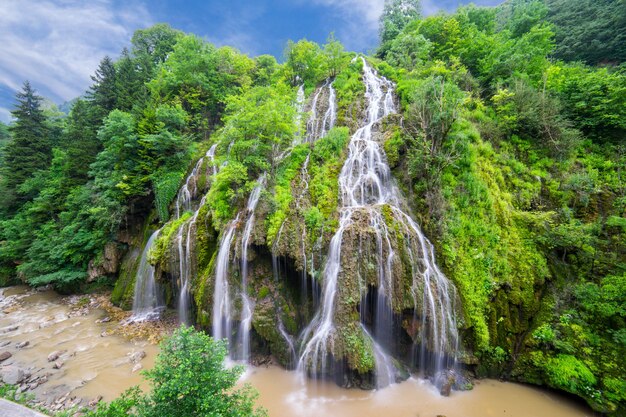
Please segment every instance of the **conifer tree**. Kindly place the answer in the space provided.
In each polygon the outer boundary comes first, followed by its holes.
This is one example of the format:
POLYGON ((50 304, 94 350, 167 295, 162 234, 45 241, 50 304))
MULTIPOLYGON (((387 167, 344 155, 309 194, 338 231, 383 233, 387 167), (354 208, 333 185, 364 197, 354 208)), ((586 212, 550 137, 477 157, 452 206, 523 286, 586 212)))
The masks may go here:
POLYGON ((51 148, 45 116, 41 108, 42 98, 36 94, 30 83, 26 81, 21 92, 16 93, 17 104, 11 115, 17 120, 10 128, 13 139, 6 147, 4 152, 3 176, 7 190, 15 194, 15 201, 8 203, 14 206, 28 200, 29 196, 20 192, 19 187, 37 171, 48 168, 51 158, 51 148))
POLYGON ((116 69, 113 61, 109 56, 105 56, 101 61, 98 68, 93 76, 91 77, 94 83, 91 87, 87 95, 94 106, 94 111, 96 118, 100 121, 109 114, 109 112, 116 108, 117 102, 116 69))

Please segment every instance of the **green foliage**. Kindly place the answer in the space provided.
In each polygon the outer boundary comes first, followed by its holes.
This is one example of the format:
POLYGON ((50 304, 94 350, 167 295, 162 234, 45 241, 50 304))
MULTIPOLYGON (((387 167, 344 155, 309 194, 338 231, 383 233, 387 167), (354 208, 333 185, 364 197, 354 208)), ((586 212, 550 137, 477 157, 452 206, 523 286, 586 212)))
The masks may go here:
MULTIPOLYGON (((284 55, 286 60, 285 64, 286 78, 290 81, 292 85, 305 84, 307 88, 311 88, 325 78, 327 67, 326 58, 323 51, 318 44, 304 39, 295 43, 291 41, 289 41, 285 50, 284 55)), ((329 48, 335 49, 334 45, 329 48)))
POLYGON ((227 221, 233 217, 236 206, 237 199, 242 196, 242 188, 248 178, 248 172, 246 166, 236 161, 230 161, 227 165, 222 168, 216 177, 208 195, 208 203, 212 211, 212 216, 215 227, 219 230, 227 221))
POLYGON ((169 218, 169 203, 176 197, 180 184, 184 177, 183 172, 165 172, 161 177, 156 177, 153 181, 153 185, 155 198, 155 202, 159 218, 164 224, 169 218))
POLYGON ((17 206, 33 198, 33 194, 20 187, 33 175, 39 170, 47 169, 51 160, 51 144, 48 137, 49 132, 41 105, 42 98, 38 96, 27 80, 23 87, 23 91, 16 93, 17 104, 11 115, 17 119, 10 129, 13 140, 7 144, 3 151, 2 176, 5 191, 14 195, 15 201, 5 195, 5 203, 4 210, 14 211, 17 206))
POLYGON ((253 61, 229 47, 218 48, 193 35, 177 36, 173 50, 162 64, 155 78, 148 83, 152 95, 159 103, 179 103, 184 111, 191 116, 187 122, 190 129, 201 133, 206 138, 210 130, 218 121, 225 107, 227 97, 241 91, 251 84, 250 72, 254 66, 253 61))
POLYGON ((255 179, 265 171, 274 171, 276 162, 284 149, 291 143, 296 132, 295 119, 295 110, 293 106, 294 97, 292 89, 283 83, 279 83, 269 87, 253 87, 243 94, 229 98, 227 108, 227 114, 224 118, 225 125, 221 133, 222 141, 227 144, 232 143, 230 151, 233 159, 245 165, 251 177, 255 179))
POLYGON ((271 247, 280 228, 287 216, 287 211, 294 196, 294 191, 291 186, 291 182, 300 171, 302 165, 309 154, 309 148, 308 144, 302 144, 295 147, 291 152, 289 156, 279 167, 276 174, 273 200, 274 202, 275 210, 269 218, 267 235, 268 243, 271 247))
POLYGON ((589 64, 614 63, 621 63, 626 62, 626 5, 623 1, 601 0, 597 1, 587 0, 545 0, 549 10, 547 19, 554 27, 557 46, 554 54, 556 58, 571 61, 583 61, 589 64))
POLYGON ((331 219, 332 215, 335 211, 338 203, 338 177, 342 165, 344 149, 349 139, 349 132, 347 128, 343 127, 331 129, 326 136, 315 143, 311 157, 311 161, 309 165, 309 173, 311 177, 309 184, 309 190, 312 202, 322 215, 324 219, 331 219))
POLYGON ((381 45, 379 51, 380 56, 385 56, 390 42, 395 39, 398 35, 408 23, 420 17, 421 11, 421 6, 419 0, 385 0, 383 11, 379 21, 380 41, 381 45))
POLYGON ((146 398, 146 402, 140 406, 139 416, 170 417, 183 415, 204 416, 220 415, 225 416, 264 416, 265 412, 254 407, 255 395, 249 386, 234 388, 244 369, 238 365, 226 370, 224 364, 228 349, 223 341, 214 341, 208 336, 189 327, 181 327, 162 343, 154 368, 145 373, 153 388, 146 398))
POLYGON ((150 263, 154 265, 163 264, 168 260, 167 255, 171 244, 176 234, 192 215, 190 212, 184 212, 178 219, 174 219, 164 225, 159 234, 157 239, 148 255, 150 263))
POLYGON ((183 326, 177 330, 162 343, 154 368, 143 373, 151 384, 151 391, 145 395, 137 388, 132 388, 110 403, 99 403, 97 409, 86 413, 86 417, 110 417, 133 416, 137 417, 216 416, 266 416, 265 410, 255 408, 256 395, 248 384, 236 389, 237 382, 243 372, 243 367, 238 365, 227 369, 224 365, 227 354, 225 341, 215 341, 210 337, 189 327, 183 326))
POLYGON ((554 64, 548 69, 546 83, 547 87, 555 92, 563 104, 563 113, 574 123, 576 127, 594 138, 619 140, 625 137, 626 133, 626 72, 605 68, 592 68, 577 64, 572 65, 560 64, 554 64))

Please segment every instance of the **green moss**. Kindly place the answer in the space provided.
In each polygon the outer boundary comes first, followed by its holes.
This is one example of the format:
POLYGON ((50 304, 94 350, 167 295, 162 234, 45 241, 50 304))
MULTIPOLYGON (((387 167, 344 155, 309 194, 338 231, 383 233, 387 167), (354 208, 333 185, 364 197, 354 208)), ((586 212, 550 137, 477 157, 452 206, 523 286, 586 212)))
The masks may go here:
POLYGON ((257 299, 261 300, 265 298, 269 295, 269 288, 265 286, 263 286, 258 292, 257 299))
POLYGON ((154 265, 159 265, 165 269, 168 262, 168 253, 173 239, 180 228, 188 219, 192 217, 192 213, 188 212, 184 212, 180 218, 172 220, 163 226, 160 233, 149 254, 149 262, 154 265))
POLYGON ((360 118, 363 106, 362 104, 365 91, 365 86, 361 80, 362 72, 362 63, 360 59, 357 59, 345 68, 335 79, 333 85, 336 91, 338 109, 337 120, 337 125, 346 126, 356 129, 357 122, 360 118))
POLYGON ((340 340, 343 345, 343 356, 346 358, 349 368, 356 371, 362 375, 375 370, 375 361, 372 343, 370 339, 365 336, 358 322, 353 322, 346 326, 342 327, 339 331, 340 340))
POLYGON ((275 184, 273 196, 273 204, 275 209, 268 219, 267 241, 270 247, 276 237, 281 226, 287 217, 289 206, 293 198, 293 192, 291 183, 300 171, 301 167, 309 153, 309 144, 302 144, 295 147, 287 158, 279 167, 275 176, 275 184))

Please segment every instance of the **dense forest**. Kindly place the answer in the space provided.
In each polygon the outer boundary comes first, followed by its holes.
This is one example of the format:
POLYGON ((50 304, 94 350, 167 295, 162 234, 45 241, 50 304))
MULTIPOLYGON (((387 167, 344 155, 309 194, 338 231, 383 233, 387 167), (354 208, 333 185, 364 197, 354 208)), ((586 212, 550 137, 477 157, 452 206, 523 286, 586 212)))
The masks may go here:
MULTIPOLYGON (((338 224, 339 174, 347 152, 348 140, 363 117, 365 87, 361 80, 365 62, 395 84, 398 112, 383 119, 379 132, 389 166, 406 203, 435 249, 436 261, 459 293, 458 323, 465 366, 479 376, 493 376, 555 388, 581 397, 597 410, 618 415, 626 412, 626 225, 626 5, 623 0, 509 0, 496 7, 463 6, 453 13, 422 16, 418 0, 386 1, 376 54, 362 61, 359 54, 348 52, 331 33, 323 46, 305 39, 287 44, 282 62, 267 54, 251 58, 230 47, 219 47, 163 24, 136 31, 129 46, 115 59, 104 57, 92 77, 93 85, 73 103, 68 115, 44 103, 27 80, 17 96, 11 124, 0 124, 0 286, 23 282, 33 286, 49 284, 65 294, 110 286, 115 302, 130 308, 138 254, 154 230, 161 229, 150 258, 164 284, 167 302, 175 307, 183 276, 174 271, 171 247, 178 236, 195 228, 194 264, 191 270, 191 322, 210 329, 214 273, 219 243, 257 185, 264 183, 252 236, 256 258, 282 257, 287 275, 305 272, 309 281, 321 280, 320 266, 338 224), (307 132, 306 118, 297 116, 298 91, 301 86, 306 98, 328 90, 331 81, 337 104, 336 125, 316 141, 293 141, 307 132), (206 196, 197 211, 181 209, 176 197, 185 179, 213 144, 218 171, 194 184, 196 196, 206 196), (307 199, 298 199, 305 180, 307 199), (310 256, 301 255, 299 238, 310 256)), ((286 329, 294 334, 301 326, 291 287, 268 283, 258 276, 270 275, 259 260, 250 273, 250 286, 257 299, 252 328, 274 354, 280 351, 272 317, 263 316, 271 304, 281 305, 286 329)), ((345 324, 340 354, 354 372, 365 373, 373 367, 350 322, 345 324)), ((343 294, 338 314, 348 317, 359 308, 358 289, 356 299, 343 294)), ((395 228, 393 215, 382 209, 390 230, 395 228)), ((398 311, 408 309, 406 300, 398 300, 398 311)), ((401 325, 411 337, 405 317, 401 325)))

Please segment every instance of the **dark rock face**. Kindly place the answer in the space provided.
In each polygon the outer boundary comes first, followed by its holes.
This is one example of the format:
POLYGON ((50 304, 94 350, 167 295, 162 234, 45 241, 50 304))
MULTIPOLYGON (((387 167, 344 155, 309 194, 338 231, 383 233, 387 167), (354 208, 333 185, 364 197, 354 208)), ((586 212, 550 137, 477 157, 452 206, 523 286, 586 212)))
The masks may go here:
POLYGON ((115 242, 110 242, 105 245, 102 256, 101 262, 96 263, 96 260, 90 260, 88 268, 88 282, 92 282, 99 277, 118 273, 123 254, 122 248, 115 242))

